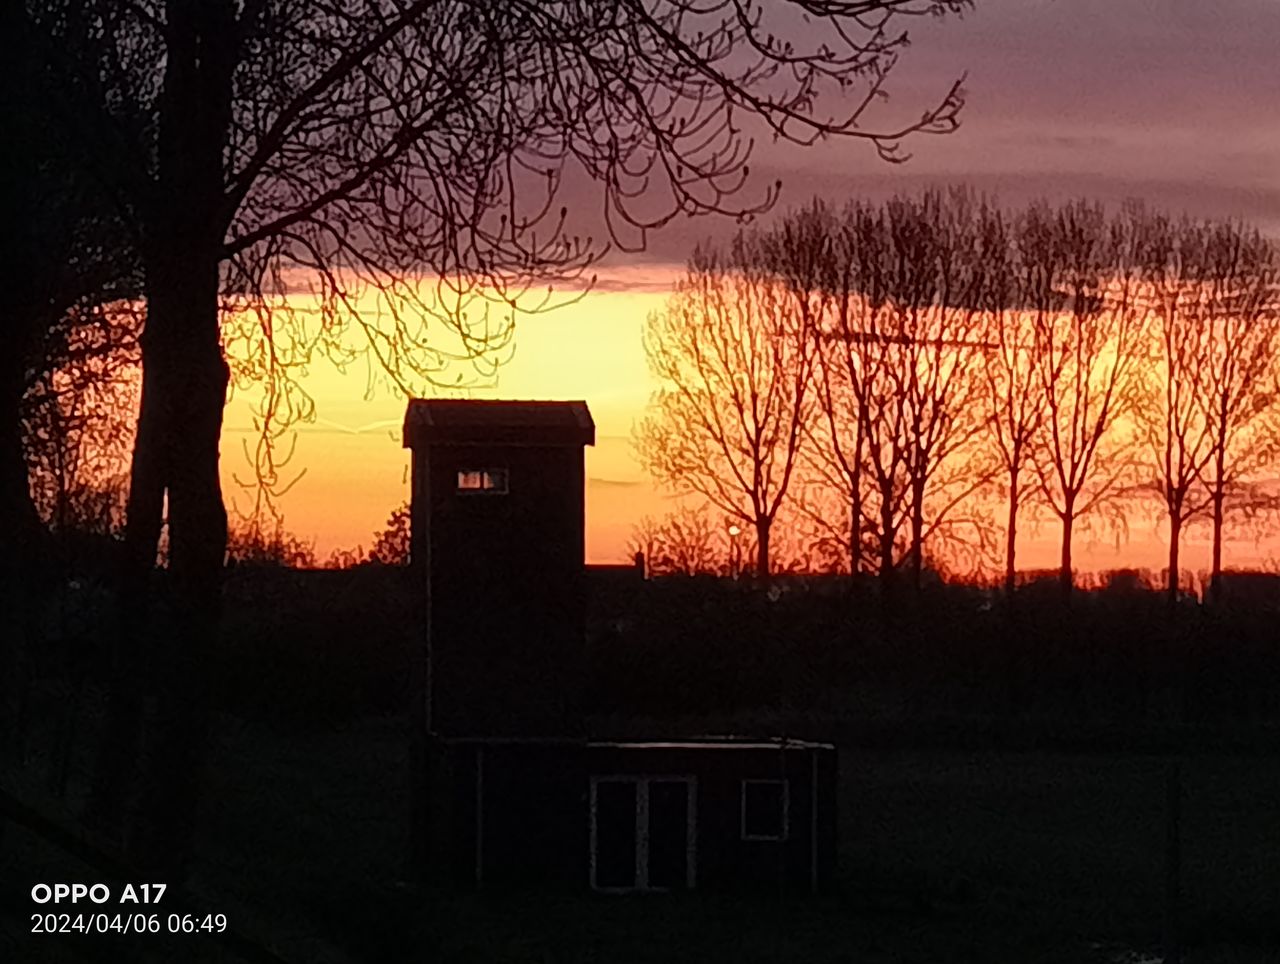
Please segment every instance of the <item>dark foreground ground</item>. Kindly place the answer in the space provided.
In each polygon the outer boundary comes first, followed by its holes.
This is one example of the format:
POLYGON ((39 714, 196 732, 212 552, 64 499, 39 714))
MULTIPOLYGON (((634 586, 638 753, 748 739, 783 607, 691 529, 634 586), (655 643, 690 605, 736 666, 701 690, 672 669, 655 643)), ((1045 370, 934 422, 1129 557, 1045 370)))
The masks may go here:
MULTIPOLYGON (((0 834, 0 961, 206 962, 507 962, 518 964, 602 964, 759 961, 1136 964, 1159 954, 1165 907, 1166 772, 1176 758, 1183 773, 1183 902, 1177 917, 1188 963, 1280 962, 1280 655, 1275 634, 1280 608, 1268 601, 1215 613, 1193 607, 1171 614, 1159 594, 1103 593, 1080 598, 1069 615, 1035 600, 1003 614, 973 589, 947 590, 893 624, 849 618, 847 601, 797 587, 779 600, 698 581, 622 584, 593 602, 590 683, 599 734, 781 733, 835 740, 841 751, 841 886, 817 900, 732 899, 701 895, 637 898, 443 893, 406 886, 407 785, 411 572, 390 569, 338 573, 238 572, 227 587, 227 613, 214 683, 219 709, 192 892, 201 909, 223 914, 248 944, 236 949, 209 936, 31 936, 29 890, 34 881, 93 881, 101 874, 12 822, 0 834)), ((0 783, 68 827, 78 818, 102 716, 101 669, 78 671, 76 652, 109 653, 95 628, 111 624, 92 598, 63 608, 49 637, 82 643, 41 649, 24 761, 5 768, 0 783)))
MULTIPOLYGON (((841 888, 817 900, 731 899, 706 896, 627 898, 446 894, 405 887, 406 739, 402 720, 385 716, 327 729, 269 726, 221 715, 193 891, 207 910, 226 914, 235 930, 287 962, 497 961, 529 964, 714 961, 876 962, 1134 962, 1158 955, 1163 914, 1166 756, 1158 753, 967 750, 906 748, 842 746, 841 888)), ((1280 962, 1280 759, 1273 754, 1191 750, 1181 759, 1184 782, 1182 932, 1189 962, 1280 962)), ((29 886, 37 880, 90 880, 95 874, 30 832, 9 825, 0 846, 0 961, 234 961, 248 959, 204 935, 146 938, 29 935, 29 886)), ((73 775, 66 805, 75 807, 78 779, 73 775)))

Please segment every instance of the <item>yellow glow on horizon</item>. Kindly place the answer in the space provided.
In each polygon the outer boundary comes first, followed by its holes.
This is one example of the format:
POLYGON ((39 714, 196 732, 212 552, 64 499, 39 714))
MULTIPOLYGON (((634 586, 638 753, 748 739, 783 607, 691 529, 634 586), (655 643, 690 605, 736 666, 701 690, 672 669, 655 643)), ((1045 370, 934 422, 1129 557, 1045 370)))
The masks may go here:
MULTIPOLYGON (((645 515, 661 517, 672 508, 672 498, 658 489, 635 462, 630 440, 633 424, 642 415, 655 384, 648 372, 640 337, 648 314, 663 307, 680 266, 662 266, 622 270, 606 278, 600 289, 552 312, 517 318, 513 353, 498 371, 495 384, 467 391, 470 397, 586 400, 597 424, 597 443, 586 451, 587 562, 625 563, 634 525, 645 515)), ((311 365, 303 383, 316 402, 316 421, 299 426, 293 460, 281 473, 285 481, 302 475, 278 503, 287 530, 312 543, 321 562, 337 549, 369 548, 391 512, 408 498, 408 458, 400 443, 405 399, 383 386, 367 398, 368 375, 362 363, 343 374, 323 359, 311 365)), ((1158 570, 1165 564, 1164 532, 1158 520, 1135 518, 1127 539, 1095 538, 1081 531, 1074 552, 1081 571, 1136 567, 1158 570)), ((234 395, 225 412, 221 465, 224 495, 230 511, 248 511, 253 496, 235 481, 253 475, 242 446, 255 440, 251 393, 234 395)), ((1058 562, 1058 527, 1052 520, 1024 520, 1019 535, 1019 568, 1053 568, 1058 562)), ((1275 558, 1274 539, 1260 543, 1241 536, 1228 547, 1231 566, 1263 566, 1275 558)), ((1184 535, 1183 568, 1196 569, 1208 566, 1207 533, 1194 529, 1184 535)))
MULTIPOLYGON (((495 383, 465 391, 467 398, 585 399, 597 425, 597 445, 587 450, 587 557, 592 563, 624 560, 632 527, 644 514, 663 514, 664 501, 633 460, 630 439, 633 422, 643 411, 653 387, 639 339, 646 316, 663 305, 678 269, 670 265, 610 274, 601 289, 550 312, 517 317, 513 352, 497 373, 495 383)), ((317 361, 308 370, 303 384, 317 405, 315 422, 298 426, 295 453, 281 477, 298 481, 278 502, 288 531, 313 542, 321 561, 336 549, 369 546, 393 509, 408 498, 408 459, 399 437, 406 399, 382 385, 366 398, 368 376, 362 363, 343 373, 326 361, 317 361)), ((222 457, 223 491, 230 511, 248 511, 253 495, 237 482, 252 477, 252 465, 243 448, 254 443, 253 393, 234 394, 225 412, 222 457)))

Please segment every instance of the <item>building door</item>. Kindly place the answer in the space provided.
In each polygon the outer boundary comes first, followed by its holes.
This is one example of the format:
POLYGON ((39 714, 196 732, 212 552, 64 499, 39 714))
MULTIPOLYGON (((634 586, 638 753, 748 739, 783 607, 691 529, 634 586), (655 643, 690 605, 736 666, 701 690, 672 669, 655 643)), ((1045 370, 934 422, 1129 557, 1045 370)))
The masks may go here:
POLYGON ((636 813, 639 799, 639 784, 630 781, 610 780, 596 782, 593 788, 592 811, 592 827, 593 887, 604 890, 634 889, 636 885, 639 855, 636 813))
POLYGON ((681 890, 693 887, 695 879, 695 780, 691 777, 643 777, 621 776, 592 778, 590 817, 591 856, 590 879, 592 889, 615 892, 638 892, 681 890))

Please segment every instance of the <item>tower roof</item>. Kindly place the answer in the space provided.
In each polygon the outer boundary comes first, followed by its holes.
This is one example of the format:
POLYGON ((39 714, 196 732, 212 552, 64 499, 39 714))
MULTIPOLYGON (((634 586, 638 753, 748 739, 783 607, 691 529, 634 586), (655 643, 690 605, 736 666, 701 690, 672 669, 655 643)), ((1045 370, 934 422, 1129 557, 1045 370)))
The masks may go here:
POLYGON ((408 405, 404 425, 403 445, 412 448, 442 444, 575 445, 594 445, 595 426, 585 401, 480 400, 470 399, 411 399, 408 405))

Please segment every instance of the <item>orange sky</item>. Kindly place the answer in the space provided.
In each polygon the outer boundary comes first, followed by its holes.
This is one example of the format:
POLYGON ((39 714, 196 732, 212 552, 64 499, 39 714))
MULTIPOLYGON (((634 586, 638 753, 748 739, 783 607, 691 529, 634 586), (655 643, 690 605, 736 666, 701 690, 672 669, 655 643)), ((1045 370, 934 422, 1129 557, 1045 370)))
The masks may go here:
MULTIPOLYGON (((913 46, 895 71, 891 99, 876 119, 881 127, 917 113, 962 73, 968 96, 961 129, 945 137, 912 138, 910 163, 886 166, 867 145, 837 139, 805 149, 760 139, 747 192, 755 200, 776 178, 784 186, 779 211, 817 195, 837 204, 854 195, 874 200, 931 184, 967 183, 1012 205, 1037 197, 1090 196, 1113 204, 1135 195, 1169 211, 1216 217, 1242 217, 1280 236, 1280 127, 1274 122, 1280 75, 1274 68, 1280 13, 1276 0, 1226 0, 1212 4, 1169 4, 1154 18, 1147 5, 1101 0, 985 0, 961 20, 923 18, 911 24, 913 46)), ((640 341, 642 325, 696 241, 711 235, 722 239, 738 228, 732 218, 677 219, 648 238, 647 253, 612 271, 602 289, 570 307, 518 322, 515 353, 486 397, 586 398, 598 423, 598 444, 587 452, 588 560, 621 561, 632 525, 644 514, 661 515, 667 507, 631 457, 629 436, 651 390, 640 341)), ((398 437, 405 401, 386 392, 366 402, 363 370, 341 377, 320 362, 307 378, 320 418, 300 430, 294 465, 307 473, 280 502, 289 529, 314 542, 322 559, 335 548, 369 544, 389 512, 407 496, 406 459, 398 437)), ((1132 519, 1126 540, 1077 538, 1076 557, 1081 568, 1161 567, 1165 554, 1161 532, 1151 519, 1132 519)), ((240 444, 253 430, 245 400, 240 397, 228 408, 222 466, 228 503, 246 502, 231 476, 248 469, 240 444)), ((1025 567, 1053 566, 1057 553, 1055 526, 1025 526, 1020 558, 1025 567)), ((1226 547, 1230 565, 1260 565, 1280 555, 1280 547, 1244 539, 1226 547)), ((1184 547, 1184 566, 1197 569, 1208 563, 1206 532, 1193 529, 1184 547)), ((561 200, 575 210, 598 200, 569 188, 561 200)))
MULTIPOLYGON (((614 270, 602 278, 601 288, 571 305, 517 321, 514 356, 499 370, 497 386, 471 393, 476 397, 587 400, 597 425, 597 444, 587 450, 587 560, 594 563, 624 562, 633 526, 645 515, 661 516, 671 508, 670 496, 660 492, 635 461, 630 440, 633 424, 642 414, 654 386, 646 368, 640 335, 648 313, 661 308, 679 268, 670 264, 614 270)), ((279 502, 288 530, 313 543, 322 561, 335 549, 369 545, 391 511, 408 497, 408 460, 399 435, 406 402, 385 389, 365 400, 366 376, 362 369, 343 375, 322 361, 314 366, 304 382, 316 401, 317 421, 300 427, 291 471, 305 473, 279 502)), ((1129 566, 1161 569, 1166 551, 1161 531, 1151 519, 1132 519, 1127 537, 1078 535, 1075 549, 1078 568, 1095 570, 1129 566)), ((227 505, 248 509, 248 497, 234 479, 249 474, 242 443, 254 438, 247 397, 236 397, 228 406, 225 420, 222 467, 227 505)), ((1019 545, 1020 568, 1053 567, 1058 556, 1057 527, 1049 521, 1037 526, 1026 519, 1019 545)), ((1228 565, 1262 566, 1278 554, 1275 546, 1244 539, 1227 545, 1228 565)), ((1208 531, 1193 530, 1183 546, 1183 566, 1189 570, 1208 567, 1208 531)))
MULTIPOLYGON (((496 387, 471 391, 471 396, 540 399, 586 399, 597 425, 597 445, 587 450, 588 559, 596 563, 624 559, 632 525, 644 514, 662 515, 668 508, 636 464, 630 450, 631 429, 652 390, 639 338, 647 314, 663 305, 666 295, 661 286, 674 276, 674 267, 658 267, 614 271, 604 283, 610 290, 590 293, 577 303, 518 320, 514 356, 500 369, 496 387), (635 292, 612 290, 633 283, 642 290, 635 292)), ((317 420, 299 428, 292 470, 306 473, 279 502, 288 529, 314 543, 321 559, 335 549, 370 543, 392 509, 408 497, 407 454, 401 447, 400 429, 406 402, 385 388, 365 400, 366 377, 363 368, 343 375, 322 361, 313 367, 304 382, 316 402, 317 420)), ((255 438, 249 406, 252 396, 233 398, 226 411, 222 462, 224 490, 229 507, 248 508, 248 497, 234 479, 249 474, 242 443, 255 438)))

